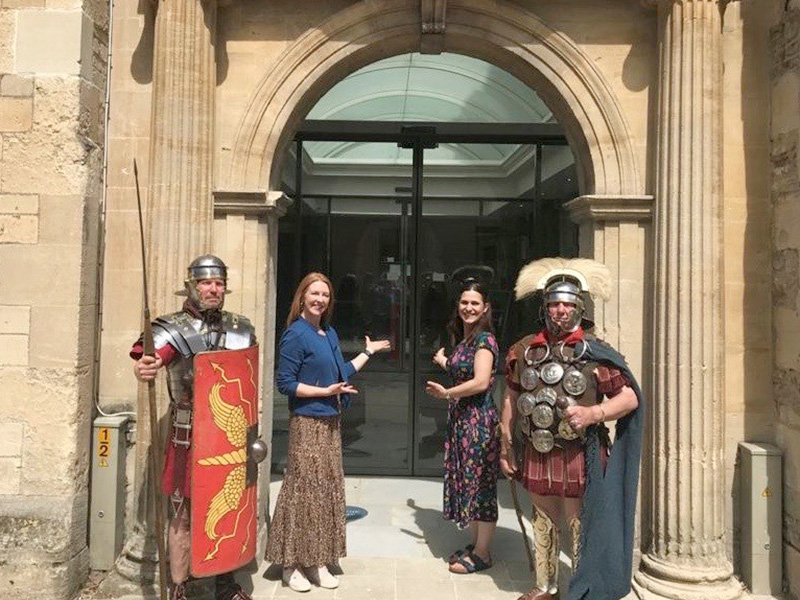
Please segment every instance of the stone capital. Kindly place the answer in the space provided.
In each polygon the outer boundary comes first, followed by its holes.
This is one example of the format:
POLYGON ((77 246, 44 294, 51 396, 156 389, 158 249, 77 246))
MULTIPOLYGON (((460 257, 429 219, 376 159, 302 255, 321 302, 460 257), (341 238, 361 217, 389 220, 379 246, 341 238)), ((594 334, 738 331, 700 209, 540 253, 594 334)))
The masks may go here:
POLYGON ((446 20, 447 0, 420 0, 421 22, 421 30, 424 35, 429 33, 436 34, 444 33, 446 25, 446 20))
POLYGON ((267 192, 261 191, 250 192, 246 191, 226 191, 218 190, 213 192, 214 204, 214 214, 219 216, 231 214, 251 216, 280 218, 285 215, 288 208, 293 201, 281 191, 271 191, 267 192))
POLYGON ((446 25, 446 18, 447 0, 420 0, 421 27, 420 46, 420 52, 423 54, 441 54, 444 50, 444 36, 446 25))
POLYGON ((647 195, 630 195, 620 196, 598 195, 584 195, 567 202, 564 206, 573 221, 578 224, 589 222, 611 221, 616 222, 648 221, 652 219, 654 207, 654 197, 647 195))

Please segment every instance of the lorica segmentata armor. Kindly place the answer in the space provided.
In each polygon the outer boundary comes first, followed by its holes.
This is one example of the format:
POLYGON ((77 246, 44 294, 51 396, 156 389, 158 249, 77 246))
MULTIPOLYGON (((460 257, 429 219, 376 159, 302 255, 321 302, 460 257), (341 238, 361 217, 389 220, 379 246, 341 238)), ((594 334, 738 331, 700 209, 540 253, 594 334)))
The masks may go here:
POLYGON ((193 393, 193 356, 200 352, 223 349, 235 350, 249 347, 255 343, 254 327, 245 316, 220 310, 216 319, 204 321, 184 311, 157 318, 153 324, 153 332, 156 349, 169 344, 177 350, 178 356, 167 366, 167 378, 169 394, 172 401, 191 400, 193 393))

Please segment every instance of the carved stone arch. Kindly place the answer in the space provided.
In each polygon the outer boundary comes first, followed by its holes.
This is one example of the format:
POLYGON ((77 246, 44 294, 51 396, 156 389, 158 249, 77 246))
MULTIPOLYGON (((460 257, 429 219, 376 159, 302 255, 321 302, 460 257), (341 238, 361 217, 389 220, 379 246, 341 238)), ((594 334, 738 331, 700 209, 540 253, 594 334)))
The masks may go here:
MULTIPOLYGON (((636 161, 630 134, 619 103, 603 76, 581 49, 566 36, 551 29, 534 14, 501 0, 449 0, 444 50, 465 54, 488 61, 508 71, 537 91, 565 129, 577 161, 581 194, 626 195, 643 193, 643 184, 636 161)), ((340 12, 299 38, 258 84, 236 132, 228 178, 223 184, 227 189, 269 189, 277 183, 281 158, 299 122, 323 94, 346 75, 378 59, 419 50, 421 26, 418 0, 385 0, 380 2, 361 2, 340 12)))

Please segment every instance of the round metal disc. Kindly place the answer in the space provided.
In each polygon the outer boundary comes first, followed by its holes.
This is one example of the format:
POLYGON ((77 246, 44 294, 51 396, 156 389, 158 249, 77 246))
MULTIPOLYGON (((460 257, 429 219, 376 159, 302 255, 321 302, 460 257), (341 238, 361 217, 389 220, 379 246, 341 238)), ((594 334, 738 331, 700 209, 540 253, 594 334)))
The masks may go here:
POLYGON ((557 394, 554 388, 543 388, 536 394, 535 399, 536 403, 545 403, 551 406, 554 406, 557 399, 557 394))
POLYGON ((518 397, 517 402, 517 408, 520 414, 524 416, 530 416, 534 409, 536 404, 536 400, 533 394, 529 393, 523 393, 518 397))
POLYGON ((554 385, 560 381, 564 373, 564 369, 562 365, 554 362, 551 362, 544 365, 541 369, 540 378, 549 385, 554 385))
POLYGON ((549 430, 541 429, 534 432, 532 436, 532 446, 538 451, 542 453, 548 453, 553 449, 555 441, 553 434, 549 430))
POLYGON ((522 372, 520 378, 520 382, 522 387, 527 390, 533 390, 539 382, 539 374, 537 370, 533 367, 526 367, 522 372))
POLYGON ((570 370, 564 375, 563 384, 564 390, 571 395, 578 396, 582 395, 587 390, 587 382, 586 378, 582 372, 575 370, 570 370))
POLYGON ((559 436, 567 440, 573 440, 579 437, 579 436, 569 424, 566 420, 561 420, 558 427, 558 432, 559 436))
POLYGON ((554 411, 552 407, 547 404, 542 403, 535 407, 531 416, 533 422, 537 427, 545 429, 553 425, 554 421, 554 411))

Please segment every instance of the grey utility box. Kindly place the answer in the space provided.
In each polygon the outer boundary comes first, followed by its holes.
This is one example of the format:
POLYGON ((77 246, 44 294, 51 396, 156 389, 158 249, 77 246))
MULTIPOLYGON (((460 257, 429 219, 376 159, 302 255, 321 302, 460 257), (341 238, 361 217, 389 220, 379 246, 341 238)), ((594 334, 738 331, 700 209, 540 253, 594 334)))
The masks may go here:
POLYGON ((124 535, 125 480, 127 416, 97 417, 94 421, 92 435, 92 462, 89 547, 90 555, 90 568, 97 570, 110 570, 121 549, 124 535))
POLYGON ((781 593, 782 583, 782 451, 772 444, 739 442, 741 476, 741 555, 743 580, 753 595, 770 595, 777 596, 781 593))

